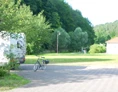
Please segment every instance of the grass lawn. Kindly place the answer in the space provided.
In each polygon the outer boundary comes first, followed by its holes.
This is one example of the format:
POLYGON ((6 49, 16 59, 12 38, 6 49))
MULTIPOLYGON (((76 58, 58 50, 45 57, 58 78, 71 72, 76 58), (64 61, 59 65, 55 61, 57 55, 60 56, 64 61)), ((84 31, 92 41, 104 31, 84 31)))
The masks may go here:
POLYGON ((25 79, 22 77, 15 74, 12 74, 8 75, 3 76, 5 77, 0 77, 0 92, 8 90, 21 86, 30 82, 29 80, 25 79))
MULTIPOLYGON (((71 53, 57 53, 59 54, 55 53, 50 53, 46 54, 42 54, 38 56, 43 56, 48 59, 50 60, 50 64, 68 64, 83 65, 95 65, 108 64, 106 65, 110 64, 108 65, 114 64, 118 64, 118 55, 101 54, 87 54, 71 53)), ((34 64, 36 61, 37 57, 34 55, 27 55, 26 58, 26 62, 24 63, 30 64, 34 64)))

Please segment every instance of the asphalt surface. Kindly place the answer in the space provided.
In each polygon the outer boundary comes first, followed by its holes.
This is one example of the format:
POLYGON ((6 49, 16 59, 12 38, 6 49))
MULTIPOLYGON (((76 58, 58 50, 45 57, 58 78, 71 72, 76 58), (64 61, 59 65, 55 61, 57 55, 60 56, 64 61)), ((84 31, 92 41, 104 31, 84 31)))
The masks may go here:
POLYGON ((107 67, 107 66, 71 66, 53 65, 48 65, 46 70, 39 70, 36 72, 33 71, 33 65, 30 65, 24 64, 20 66, 20 70, 15 72, 16 73, 32 81, 28 84, 18 88, 8 91, 6 92, 118 92, 118 67, 112 66, 107 67))

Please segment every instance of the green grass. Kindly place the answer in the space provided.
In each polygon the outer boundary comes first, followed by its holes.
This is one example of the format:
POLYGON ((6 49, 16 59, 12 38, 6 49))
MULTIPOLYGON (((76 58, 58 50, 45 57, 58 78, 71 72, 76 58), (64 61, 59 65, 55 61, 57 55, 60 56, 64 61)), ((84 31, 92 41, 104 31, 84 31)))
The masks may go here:
POLYGON ((19 87, 20 86, 24 85, 30 82, 29 80, 22 78, 24 77, 19 76, 16 74, 11 74, 9 75, 5 75, 4 77, 0 77, 0 92, 3 91, 9 90, 15 88, 19 87))
MULTIPOLYGON (((77 66, 77 64, 80 65, 86 65, 97 64, 95 65, 100 64, 118 64, 118 55, 101 54, 86 54, 72 53, 58 53, 60 54, 54 53, 49 53, 47 54, 41 54, 38 56, 43 56, 50 60, 50 64, 68 64, 69 62, 69 64, 73 63, 71 64, 75 63, 77 66)), ((34 64, 36 62, 37 58, 36 56, 32 55, 27 55, 26 58, 26 63, 29 64, 34 64)))

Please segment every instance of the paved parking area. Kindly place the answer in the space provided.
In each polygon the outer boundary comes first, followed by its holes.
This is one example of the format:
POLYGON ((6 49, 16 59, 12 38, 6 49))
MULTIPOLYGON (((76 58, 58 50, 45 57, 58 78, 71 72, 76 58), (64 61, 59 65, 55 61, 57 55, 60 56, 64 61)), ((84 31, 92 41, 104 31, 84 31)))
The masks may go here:
POLYGON ((9 91, 10 92, 118 92, 118 67, 110 67, 102 66, 104 67, 96 66, 71 66, 53 65, 49 65, 46 70, 38 70, 37 72, 33 72, 32 68, 33 66, 34 65, 29 65, 23 64, 25 65, 21 65, 20 69, 22 70, 15 72, 22 76, 31 80, 31 83, 28 84, 19 88, 14 89, 9 91))

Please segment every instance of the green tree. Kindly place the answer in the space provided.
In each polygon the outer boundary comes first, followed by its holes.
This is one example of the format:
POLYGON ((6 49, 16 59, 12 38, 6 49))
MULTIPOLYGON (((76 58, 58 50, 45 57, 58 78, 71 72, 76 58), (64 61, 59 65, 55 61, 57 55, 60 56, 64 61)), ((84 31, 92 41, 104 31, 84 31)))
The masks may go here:
POLYGON ((83 17, 81 13, 81 11, 77 10, 73 10, 71 6, 67 3, 66 4, 65 0, 22 0, 23 2, 21 3, 25 3, 25 4, 30 6, 32 11, 34 15, 39 15, 37 14, 43 10, 44 10, 44 13, 43 13, 46 18, 47 21, 48 19, 49 23, 53 24, 50 26, 54 29, 58 28, 59 27, 63 27, 61 28, 65 29, 65 31, 69 33, 69 32, 73 32, 73 30, 79 26, 84 32, 87 32, 88 36, 88 43, 87 41, 88 46, 89 46, 94 43, 94 39, 95 35, 92 24, 89 20, 89 19, 83 17))
POLYGON ((29 23, 30 21, 28 20, 33 20, 32 17, 32 12, 30 11, 30 7, 28 7, 24 5, 20 6, 20 0, 16 3, 18 4, 15 4, 14 0, 1 0, 1 3, 0 12, 1 10, 0 15, 0 19, 1 21, 0 26, 0 30, 5 30, 11 32, 19 32, 26 31, 27 27, 30 23, 29 23))
POLYGON ((34 52, 39 52, 42 47, 44 43, 49 43, 49 38, 51 31, 50 25, 49 22, 48 23, 43 15, 43 11, 41 12, 37 15, 33 15, 33 14, 30 9, 30 7, 23 4, 21 6, 21 1, 19 0, 16 1, 18 2, 14 2, 14 0, 0 0, 1 7, 0 8, 0 30, 4 30, 10 32, 24 32, 26 35, 27 39, 27 43, 28 43, 32 44, 34 52))
POLYGON ((72 51, 76 51, 75 47, 76 47, 75 35, 74 32, 69 32, 70 38, 70 45, 68 47, 69 51, 74 52, 72 51))
POLYGON ((95 38, 95 43, 99 43, 97 44, 102 43, 106 43, 106 41, 114 37, 118 36, 118 30, 117 32, 118 28, 118 20, 110 23, 101 24, 94 27, 96 37, 95 38))
POLYGON ((57 12, 53 12, 51 17, 50 17, 49 21, 51 21, 52 25, 51 26, 52 28, 56 28, 61 27, 60 17, 58 13, 57 12))
POLYGON ((83 48, 87 46, 88 39, 88 35, 87 32, 83 32, 81 28, 79 27, 77 27, 74 32, 69 33, 71 38, 71 42, 70 47, 69 45, 70 50, 78 51, 83 50, 83 48))
POLYGON ((57 44, 58 44, 58 49, 59 49, 59 51, 66 51, 70 43, 70 37, 69 34, 63 28, 59 28, 54 30, 54 33, 52 34, 52 46, 54 50, 57 51, 57 44), (58 36, 58 39, 57 36, 58 36), (58 40, 58 41, 57 41, 58 40), (58 43, 57 43, 58 42, 58 43))
POLYGON ((81 45, 81 49, 83 52, 83 49, 86 49, 88 45, 88 33, 86 32, 82 32, 81 45))

